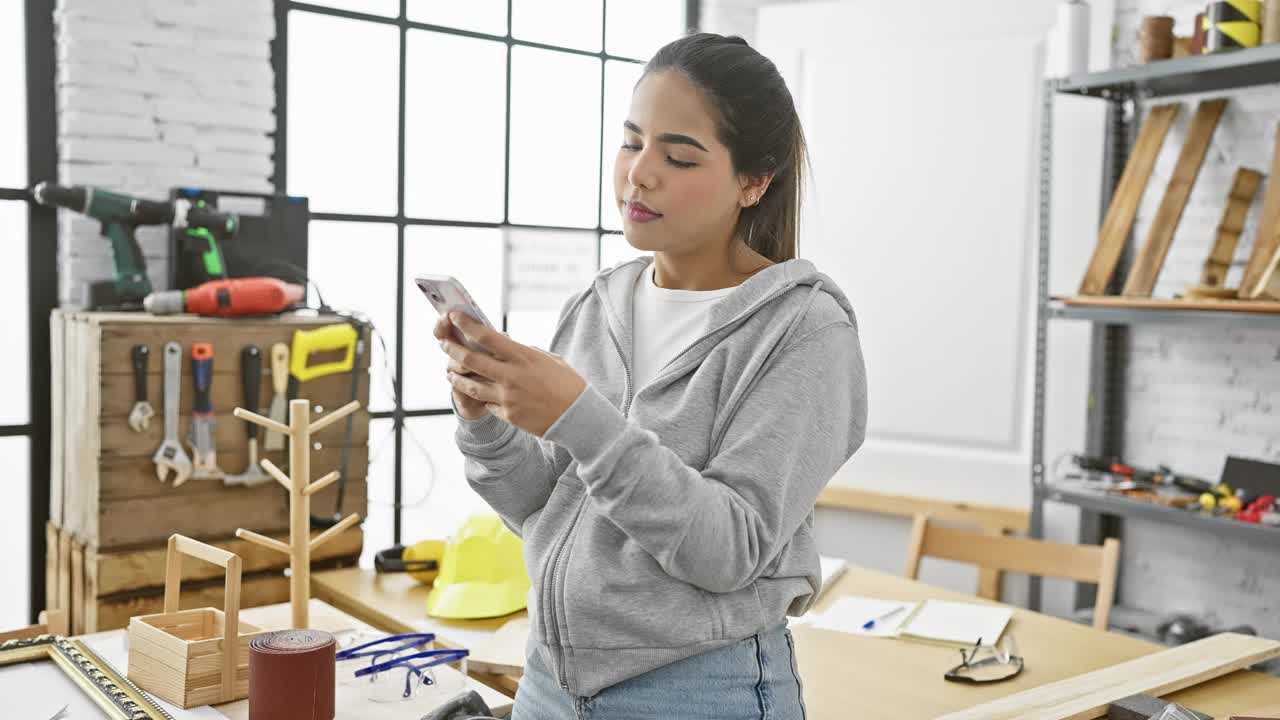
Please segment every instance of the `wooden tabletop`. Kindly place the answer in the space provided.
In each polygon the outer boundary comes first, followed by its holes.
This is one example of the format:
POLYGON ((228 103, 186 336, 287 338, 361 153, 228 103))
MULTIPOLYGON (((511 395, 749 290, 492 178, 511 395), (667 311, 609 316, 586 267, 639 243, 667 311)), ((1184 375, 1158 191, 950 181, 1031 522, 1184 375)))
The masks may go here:
MULTIPOLYGON (((1015 607, 1010 627, 1026 665, 1022 675, 1010 681, 980 687, 947 682, 942 675, 961 660, 956 649, 891 639, 863 637, 794 624, 792 629, 810 718, 845 718, 856 705, 858 718, 929 718, 1155 652, 1163 646, 1115 633, 1103 632, 1069 621, 1015 607)), ((512 617, 468 622, 443 621, 426 616, 425 598, 430 589, 402 575, 379 576, 371 570, 354 568, 313 574, 313 593, 374 626, 397 631, 431 629, 443 644, 481 645, 512 617)), ((1240 671, 1167 696, 1169 700, 1224 719, 1235 713, 1280 714, 1270 706, 1280 705, 1280 679, 1255 672, 1240 671)), ((985 600, 871 569, 851 566, 819 602, 816 610, 824 610, 843 595, 905 600, 942 599, 988 604, 985 600)))
MULTIPOLYGON (((408 704, 392 703, 376 703, 340 685, 337 689, 335 720, 399 720, 419 717, 431 709, 414 706, 411 700, 408 704)), ((311 627, 332 632, 354 629, 371 629, 369 624, 313 597, 309 609, 311 627)), ((123 670, 127 668, 127 654, 124 650, 127 630, 122 629, 82 636, 88 646, 117 668, 123 670)), ((242 620, 265 630, 283 629, 289 627, 291 620, 291 608, 288 603, 243 609, 240 615, 242 620)), ((510 711, 514 701, 511 697, 470 678, 466 681, 469 689, 476 690, 495 713, 501 715, 510 711)), ((214 706, 208 709, 229 720, 245 720, 249 717, 247 699, 214 706)), ((437 671, 445 674, 458 673, 452 666, 438 666, 437 671)), ((174 717, 185 717, 176 712, 174 717)))

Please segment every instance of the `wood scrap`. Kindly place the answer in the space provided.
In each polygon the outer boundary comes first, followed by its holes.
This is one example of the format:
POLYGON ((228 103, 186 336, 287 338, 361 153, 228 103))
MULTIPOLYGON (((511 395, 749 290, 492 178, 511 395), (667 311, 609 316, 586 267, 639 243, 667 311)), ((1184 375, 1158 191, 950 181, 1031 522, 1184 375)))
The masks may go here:
POLYGON ((1047 684, 943 716, 944 720, 1086 720, 1105 716, 1110 703, 1137 694, 1161 696, 1219 677, 1280 655, 1280 641, 1227 632, 1216 635, 1063 680, 1047 684))
POLYGON ((1094 252, 1079 291, 1080 295, 1103 295, 1117 265, 1136 215, 1138 207, 1165 138, 1180 109, 1179 103, 1155 107, 1151 110, 1141 128, 1105 216, 1094 252))
MULTIPOLYGON (((1250 294, 1250 299, 1280 300, 1280 241, 1275 246, 1269 263, 1250 294)), ((1280 231, 1280 225, 1276 230, 1280 231)))
POLYGON ((1280 224, 1280 181, 1276 181, 1280 176, 1280 125, 1277 125, 1277 141, 1274 147, 1270 178, 1265 191, 1261 216, 1254 244, 1240 284, 1240 298, 1247 299, 1254 297, 1251 293, 1257 288, 1268 267, 1268 263, 1280 243, 1280 239, 1277 235, 1277 229, 1280 224))
POLYGON ((1208 257, 1205 262, 1201 279, 1201 287, 1222 289, 1245 224, 1249 209, 1263 177, 1260 172, 1242 167, 1237 170, 1217 232, 1215 242, 1208 257))
POLYGON ((1165 260, 1217 126, 1227 104, 1226 98, 1201 101, 1187 131, 1186 138, 1166 190, 1143 245, 1125 284, 1123 294, 1129 297, 1150 297, 1165 260))
POLYGON ((1081 296, 1060 299, 1067 306, 1116 308, 1122 309, 1179 310, 1228 311, 1267 314, 1280 313, 1280 302, 1256 300, 1225 299, 1183 300, 1146 298, 1131 298, 1112 296, 1089 297, 1081 296))

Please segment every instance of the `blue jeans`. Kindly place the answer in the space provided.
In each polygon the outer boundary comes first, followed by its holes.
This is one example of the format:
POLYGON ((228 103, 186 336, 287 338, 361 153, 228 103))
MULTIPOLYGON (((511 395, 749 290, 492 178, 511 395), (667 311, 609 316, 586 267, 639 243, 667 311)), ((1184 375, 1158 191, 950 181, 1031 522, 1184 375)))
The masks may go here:
POLYGON ((648 720, 656 718, 723 719, 804 720, 805 712, 791 633, 783 623, 731 645, 682 660, 611 686, 590 697, 576 697, 563 689, 535 651, 526 660, 526 667, 516 695, 511 720, 648 720))

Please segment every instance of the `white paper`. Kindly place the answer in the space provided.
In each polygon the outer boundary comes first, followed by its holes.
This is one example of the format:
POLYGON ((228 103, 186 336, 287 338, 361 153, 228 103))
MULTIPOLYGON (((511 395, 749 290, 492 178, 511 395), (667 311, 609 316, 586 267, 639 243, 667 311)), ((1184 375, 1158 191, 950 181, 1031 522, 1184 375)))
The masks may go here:
POLYGON ((835 582, 843 573, 847 567, 847 562, 842 558, 820 555, 820 565, 821 583, 819 593, 815 601, 823 595, 835 582))
POLYGON ((817 628, 873 637, 892 637, 896 635, 901 625, 915 610, 917 603, 902 601, 886 600, 854 596, 846 596, 840 598, 825 611, 806 616, 801 624, 806 624, 817 628), (882 620, 877 620, 871 629, 862 629, 868 621, 879 618, 896 609, 896 614, 882 620))
POLYGON ((1012 608, 935 600, 927 600, 907 625, 900 629, 901 635, 924 640, 973 646, 980 639, 983 645, 995 646, 1012 616, 1012 608))

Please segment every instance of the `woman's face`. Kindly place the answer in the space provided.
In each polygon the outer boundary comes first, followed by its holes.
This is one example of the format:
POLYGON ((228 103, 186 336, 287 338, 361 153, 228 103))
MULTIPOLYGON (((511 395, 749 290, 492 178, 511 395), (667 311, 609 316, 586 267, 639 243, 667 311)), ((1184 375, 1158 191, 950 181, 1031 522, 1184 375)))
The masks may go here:
POLYGON ((667 70, 646 74, 635 89, 617 157, 614 178, 615 197, 628 243, 639 250, 684 253, 694 251, 710 243, 721 243, 732 234, 741 208, 748 194, 735 174, 728 148, 719 142, 712 112, 701 92, 680 72, 667 70))

